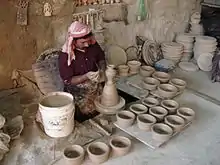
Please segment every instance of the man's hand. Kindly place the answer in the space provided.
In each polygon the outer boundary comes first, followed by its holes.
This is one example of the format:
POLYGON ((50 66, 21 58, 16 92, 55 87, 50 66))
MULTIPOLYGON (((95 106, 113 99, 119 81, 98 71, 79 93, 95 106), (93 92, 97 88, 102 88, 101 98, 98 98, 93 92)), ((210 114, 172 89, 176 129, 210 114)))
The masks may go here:
POLYGON ((99 81, 99 76, 100 78, 99 71, 95 72, 89 71, 91 72, 86 73, 87 78, 92 81, 97 82, 99 81))

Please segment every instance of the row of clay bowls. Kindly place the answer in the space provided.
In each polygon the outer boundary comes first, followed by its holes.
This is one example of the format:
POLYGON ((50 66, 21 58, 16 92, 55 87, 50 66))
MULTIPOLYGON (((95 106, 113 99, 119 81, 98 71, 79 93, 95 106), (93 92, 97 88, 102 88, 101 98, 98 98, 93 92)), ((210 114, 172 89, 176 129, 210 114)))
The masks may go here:
POLYGON ((117 123, 122 127, 128 127, 132 125, 133 125, 136 116, 134 115, 137 115, 137 126, 142 130, 147 131, 151 131, 152 133, 152 138, 157 141, 165 141, 169 139, 172 135, 175 132, 179 132, 184 126, 184 125, 193 120, 195 113, 192 109, 185 107, 180 107, 179 109, 179 105, 176 101, 172 100, 163 100, 160 105, 159 101, 153 97, 149 97, 142 100, 142 104, 134 104, 129 107, 130 111, 121 111, 116 115, 117 119, 117 123), (149 108, 149 114, 147 114, 148 110, 148 106, 149 108), (156 123, 158 122, 163 122, 161 123, 156 123))
MULTIPOLYGON (((87 148, 88 157, 93 163, 98 164, 102 163, 108 160, 110 155, 110 151, 112 154, 112 156, 116 156, 117 157, 125 155, 130 151, 131 145, 131 141, 129 138, 121 136, 115 136, 111 138, 108 146, 106 143, 102 142, 95 142, 90 144, 87 148), (109 146, 110 144, 110 148, 109 146)), ((65 165, 81 165, 83 162, 85 158, 85 151, 83 147, 79 145, 74 145, 70 147, 68 147, 66 148, 63 153, 64 161, 65 161, 65 165)))
POLYGON ((119 76, 126 76, 134 74, 137 74, 139 71, 141 64, 141 62, 134 60, 130 61, 128 61, 127 65, 120 65, 118 66, 118 70, 119 76))

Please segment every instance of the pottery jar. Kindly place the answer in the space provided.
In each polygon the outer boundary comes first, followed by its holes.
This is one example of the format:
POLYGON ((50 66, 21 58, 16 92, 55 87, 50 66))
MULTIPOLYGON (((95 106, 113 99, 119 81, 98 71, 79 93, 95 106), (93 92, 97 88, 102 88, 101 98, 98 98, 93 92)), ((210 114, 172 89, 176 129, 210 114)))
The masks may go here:
POLYGON ((81 165, 84 159, 85 153, 83 148, 79 145, 73 145, 73 146, 65 148, 63 153, 64 161, 65 161, 65 165, 81 165))
POLYGON ((160 106, 154 106, 156 107, 151 107, 149 111, 149 113, 155 117, 156 117, 157 121, 159 122, 163 120, 164 118, 168 113, 168 111, 164 108, 160 106))
POLYGON ((120 126, 125 128, 131 126, 134 122, 135 118, 135 114, 129 111, 128 111, 124 110, 126 111, 121 111, 116 114, 117 124, 120 126))
POLYGON ((170 75, 170 74, 163 72, 161 72, 157 71, 158 72, 154 72, 152 75, 152 77, 157 79, 162 83, 167 83, 169 80, 171 76, 170 75))
POLYGON ((89 158, 93 163, 99 164, 103 163, 108 160, 109 156, 110 149, 108 145, 102 142, 95 142, 93 143, 92 143, 88 146, 87 151, 89 158))
POLYGON ((186 107, 180 107, 177 111, 177 115, 183 118, 186 122, 187 123, 193 120, 195 116, 195 112, 190 108, 186 107))
POLYGON ((147 78, 144 78, 142 82, 142 86, 143 88, 151 91, 152 90, 156 90, 157 86, 160 85, 160 81, 154 78, 150 77, 145 77, 147 78))
POLYGON ((141 62, 134 60, 130 61, 129 60, 127 64, 129 67, 129 73, 132 74, 137 74, 139 71, 141 64, 141 62))
POLYGON ((176 111, 179 107, 179 103, 174 100, 164 100, 161 102, 161 106, 168 110, 169 115, 170 114, 172 114, 176 113, 176 111))
POLYGON ((177 115, 169 115, 165 117, 165 124, 169 125, 174 131, 175 132, 177 132, 182 131, 180 130, 184 127, 185 123, 184 119, 181 117, 177 115))
POLYGON ((151 107, 152 107, 156 106, 160 104, 158 99, 157 99, 153 97, 148 97, 146 98, 145 98, 141 101, 143 105, 144 105, 150 108, 151 107))
POLYGON ((156 140, 154 141, 164 142, 170 139, 173 133, 173 131, 171 127, 166 124, 160 123, 156 123, 158 124, 154 124, 151 128, 152 135, 152 139, 156 140))
POLYGON ((140 75, 144 77, 148 77, 152 75, 155 71, 155 69, 153 67, 149 66, 141 66, 140 69, 140 75))
POLYGON ((113 156, 121 156, 125 155, 130 151, 131 145, 131 140, 129 138, 122 136, 116 136, 112 137, 110 141, 110 145, 112 149, 112 152, 113 156))
POLYGON ((157 121, 155 117, 151 115, 147 114, 140 114, 139 116, 138 114, 137 120, 137 124, 139 128, 140 129, 146 131, 150 131, 151 128, 153 124, 155 124, 157 121))
POLYGON ((178 87, 176 88, 180 91, 183 91, 186 87, 187 84, 184 80, 176 78, 174 78, 170 80, 170 84, 174 85, 176 87, 178 87))
POLYGON ((130 110, 137 115, 140 114, 147 113, 148 109, 145 105, 141 104, 140 104, 136 103, 138 104, 133 104, 129 107, 129 111, 130 110))
POLYGON ((161 97, 166 98, 171 98, 175 96, 176 96, 176 95, 178 91, 178 89, 174 86, 170 84, 160 84, 158 87, 158 92, 161 97))
POLYGON ((119 65, 118 68, 119 76, 127 76, 128 75, 129 67, 126 65, 119 65))

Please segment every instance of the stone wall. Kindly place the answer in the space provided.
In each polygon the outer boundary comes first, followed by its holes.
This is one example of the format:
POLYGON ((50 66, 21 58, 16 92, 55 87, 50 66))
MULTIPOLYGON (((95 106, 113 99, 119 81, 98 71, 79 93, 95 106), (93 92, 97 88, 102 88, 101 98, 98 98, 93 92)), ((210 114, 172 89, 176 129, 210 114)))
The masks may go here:
MULTIPOLYGON (((47 0, 47 2, 51 3, 53 8, 53 17, 44 17, 42 11, 45 0, 34 0, 30 1, 28 11, 28 26, 23 27, 16 24, 16 16, 18 0, 1 0, 0 3, 0 78, 0 89, 4 88, 8 88, 12 86, 11 80, 10 80, 12 69, 18 69, 25 70, 30 69, 37 57, 41 52, 49 48, 55 47, 59 47, 64 43, 67 28, 72 20, 72 13, 76 12, 80 12, 87 9, 89 7, 83 7, 75 8, 73 0, 47 0)), ((169 41, 173 39, 175 32, 184 31, 188 24, 189 17, 193 10, 197 9, 199 3, 198 0, 145 0, 149 17, 144 22, 136 22, 136 15, 138 0, 124 0, 124 5, 107 5, 101 6, 106 9, 105 22, 106 31, 105 34, 107 44, 117 44, 124 48, 135 44, 135 35, 141 35, 156 40, 158 43, 166 40, 169 41)))

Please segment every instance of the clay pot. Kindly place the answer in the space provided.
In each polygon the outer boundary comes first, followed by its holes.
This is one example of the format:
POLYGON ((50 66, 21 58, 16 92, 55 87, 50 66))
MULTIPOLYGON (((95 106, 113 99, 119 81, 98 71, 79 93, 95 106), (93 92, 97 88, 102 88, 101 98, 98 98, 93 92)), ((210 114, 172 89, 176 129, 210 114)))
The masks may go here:
POLYGON ((170 84, 160 84, 158 87, 158 91, 159 95, 163 97, 164 98, 171 98, 175 96, 177 94, 178 90, 176 87, 170 84))
POLYGON ((65 148, 63 153, 64 161, 65 161, 65 165, 81 165, 84 159, 85 153, 83 148, 79 145, 73 145, 73 146, 65 148))
POLYGON ((169 114, 173 114, 177 112, 176 111, 179 107, 179 103, 174 100, 164 100, 161 102, 161 106, 167 109, 169 114))
POLYGON ((146 97, 148 98, 144 98, 142 101, 142 104, 148 107, 152 107, 156 106, 160 104, 158 100, 156 98, 150 97, 146 97))
POLYGON ((182 131, 180 130, 184 127, 185 123, 184 119, 182 117, 175 115, 168 115, 170 116, 166 116, 165 119, 165 124, 169 125, 175 132, 177 132, 182 131))
POLYGON ((120 65, 119 64, 118 69, 119 76, 127 76, 128 75, 129 67, 126 65, 120 65))
POLYGON ((187 123, 193 120, 195 116, 195 112, 190 108, 186 107, 180 107, 177 111, 177 115, 183 118, 185 121, 187 123))
POLYGON ((141 66, 140 69, 140 75, 144 77, 148 77, 152 75, 155 71, 155 69, 153 67, 149 66, 141 66))
POLYGON ((163 72, 157 72, 159 71, 155 72, 152 74, 153 79, 154 78, 157 79, 162 83, 167 83, 169 80, 171 76, 167 73, 163 72))
POLYGON ((173 131, 171 127, 166 124, 160 123, 156 124, 154 124, 151 129, 152 135, 152 139, 156 140, 154 141, 164 142, 170 139, 173 133, 173 131))
POLYGON ((125 128, 131 126, 134 122, 135 118, 135 114, 131 113, 133 112, 127 111, 121 111, 116 114, 117 124, 122 127, 125 128))
POLYGON ((131 140, 126 137, 120 136, 115 136, 113 137, 112 137, 110 141, 110 145, 112 149, 113 156, 121 156, 125 155, 130 151, 131 145, 131 140))
POLYGON ((102 142, 95 142, 91 144, 90 144, 87 149, 87 151, 89 158, 93 163, 100 164, 108 160, 109 156, 110 149, 108 145, 102 142))
POLYGON ((156 79, 151 77, 146 77, 148 78, 144 78, 142 84, 143 88, 151 91, 152 90, 156 90, 157 86, 160 85, 160 81, 156 79))
POLYGON ((137 120, 137 124, 138 126, 141 130, 150 131, 151 128, 153 124, 155 124, 157 121, 155 117, 151 115, 147 114, 140 114, 142 115, 138 115, 137 120))
POLYGON ((170 84, 174 85, 176 87, 178 87, 176 88, 180 91, 183 91, 186 87, 187 84, 184 80, 176 78, 174 78, 170 80, 170 84))
POLYGON ((149 113, 155 117, 156 117, 156 118, 158 122, 162 121, 164 117, 168 114, 168 112, 165 108, 158 106, 154 106, 156 107, 151 107, 149 111, 149 113))
POLYGON ((129 73, 132 74, 137 74, 139 71, 141 64, 141 62, 134 60, 130 61, 129 60, 127 64, 129 67, 129 73))
POLYGON ((141 104, 132 104, 129 108, 131 111, 137 115, 140 114, 147 113, 148 109, 145 105, 141 104))

